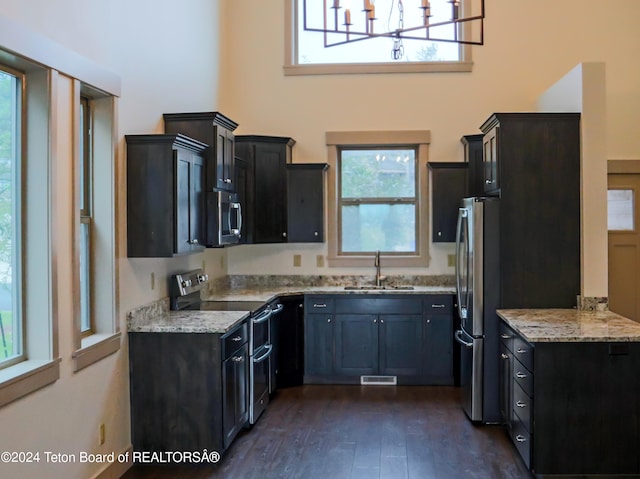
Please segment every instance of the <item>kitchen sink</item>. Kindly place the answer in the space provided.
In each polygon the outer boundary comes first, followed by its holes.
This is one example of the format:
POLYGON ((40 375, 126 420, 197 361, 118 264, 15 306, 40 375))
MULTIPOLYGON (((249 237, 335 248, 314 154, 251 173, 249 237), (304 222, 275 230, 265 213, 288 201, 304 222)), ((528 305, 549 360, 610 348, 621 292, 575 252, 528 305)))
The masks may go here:
POLYGON ((372 285, 361 285, 363 286, 357 285, 359 286, 345 286, 344 289, 347 290, 412 290, 415 288, 412 286, 407 286, 399 285, 395 286, 387 285, 380 286, 372 285))

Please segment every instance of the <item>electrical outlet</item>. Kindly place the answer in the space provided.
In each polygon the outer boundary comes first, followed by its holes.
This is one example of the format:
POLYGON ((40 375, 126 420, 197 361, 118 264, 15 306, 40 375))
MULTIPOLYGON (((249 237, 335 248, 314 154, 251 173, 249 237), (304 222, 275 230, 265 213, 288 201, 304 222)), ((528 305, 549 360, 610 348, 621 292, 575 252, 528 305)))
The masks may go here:
POLYGON ((456 265, 456 255, 454 254, 449 254, 448 256, 447 254, 448 263, 448 267, 455 267, 456 265))
POLYGON ((105 426, 104 424, 100 424, 99 429, 99 445, 103 445, 105 442, 105 426))
POLYGON ((155 274, 153 271, 150 275, 150 282, 151 290, 154 290, 155 288, 155 274))
POLYGON ((316 266, 319 267, 324 267, 324 256, 322 255, 317 255, 316 258, 316 266))
POLYGON ((294 254, 293 257, 293 266, 296 267, 300 267, 301 265, 301 255, 299 254, 294 254))

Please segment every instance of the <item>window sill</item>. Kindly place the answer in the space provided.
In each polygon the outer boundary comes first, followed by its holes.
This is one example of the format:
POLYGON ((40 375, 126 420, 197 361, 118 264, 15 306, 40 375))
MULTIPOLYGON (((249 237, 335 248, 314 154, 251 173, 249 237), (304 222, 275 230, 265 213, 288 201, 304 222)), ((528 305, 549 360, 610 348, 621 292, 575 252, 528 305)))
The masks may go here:
MULTIPOLYGON (((420 255, 415 255, 411 256, 382 256, 381 261, 383 268, 390 267, 399 267, 403 268, 410 267, 427 267, 429 263, 429 257, 420 255)), ((373 267, 374 258, 372 254, 365 256, 328 256, 327 263, 329 267, 373 267)))
POLYGON ((74 360, 74 372, 81 370, 114 353, 120 349, 121 333, 119 332, 113 334, 93 334, 82 339, 80 349, 76 350, 72 356, 74 360))
POLYGON ((59 379, 60 374, 59 370, 60 358, 52 360, 27 360, 4 369, 0 371, 0 407, 48 385, 59 379))
POLYGON ((469 61, 462 61, 460 62, 437 62, 423 63, 419 62, 385 63, 339 64, 308 64, 284 65, 283 68, 285 76, 310 75, 345 74, 397 73, 437 73, 460 72, 472 72, 473 62, 469 61))

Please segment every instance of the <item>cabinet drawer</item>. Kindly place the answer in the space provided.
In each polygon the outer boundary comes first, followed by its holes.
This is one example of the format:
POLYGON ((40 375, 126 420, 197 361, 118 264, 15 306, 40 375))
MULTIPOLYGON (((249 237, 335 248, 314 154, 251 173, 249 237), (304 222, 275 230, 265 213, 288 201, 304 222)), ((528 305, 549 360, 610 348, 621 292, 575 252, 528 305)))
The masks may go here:
POLYGON ((520 421, 528 432, 531 430, 532 416, 532 400, 517 383, 514 383, 513 388, 513 410, 515 414, 514 417, 515 421, 520 421))
POLYGON ((248 327, 246 321, 242 323, 242 325, 236 328, 222 337, 222 357, 223 361, 228 358, 244 344, 248 342, 248 327))
POLYGON ((305 305, 305 313, 333 313, 335 309, 335 302, 334 298, 329 297, 317 296, 310 296, 306 298, 305 305))
POLYGON ((513 349, 514 357, 522 363, 529 371, 533 372, 533 346, 525 341, 520 337, 516 335, 513 340, 513 349))
POLYGON ((513 341, 515 335, 513 331, 505 322, 501 321, 499 327, 499 336, 500 340, 509 350, 513 352, 513 341))
POLYGON ((514 417, 514 420, 511 433, 512 440, 525 465, 529 470, 531 467, 531 445, 532 435, 524 428, 523 424, 514 417))
POLYGON ((514 359, 513 366, 513 376, 514 380, 523 390, 528 396, 533 397, 533 374, 526 368, 523 365, 520 361, 514 359))
POLYGON ((448 314, 452 313, 453 309, 453 295, 429 295, 424 298, 423 303, 423 313, 440 314, 448 314))

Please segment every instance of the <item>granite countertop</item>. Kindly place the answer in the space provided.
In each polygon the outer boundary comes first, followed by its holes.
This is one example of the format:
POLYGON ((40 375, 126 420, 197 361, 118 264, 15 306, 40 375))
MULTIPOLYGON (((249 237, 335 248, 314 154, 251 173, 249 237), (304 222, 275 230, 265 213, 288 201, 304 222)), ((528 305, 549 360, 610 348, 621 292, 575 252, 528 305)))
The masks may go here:
POLYGON ((182 333, 211 333, 224 334, 250 315, 250 311, 169 311, 169 300, 166 298, 130 311, 127 316, 127 326, 128 332, 159 332, 182 333))
POLYGON ((498 315, 527 340, 532 343, 541 342, 640 342, 640 323, 610 311, 585 311, 574 309, 505 309, 497 311, 498 315))

